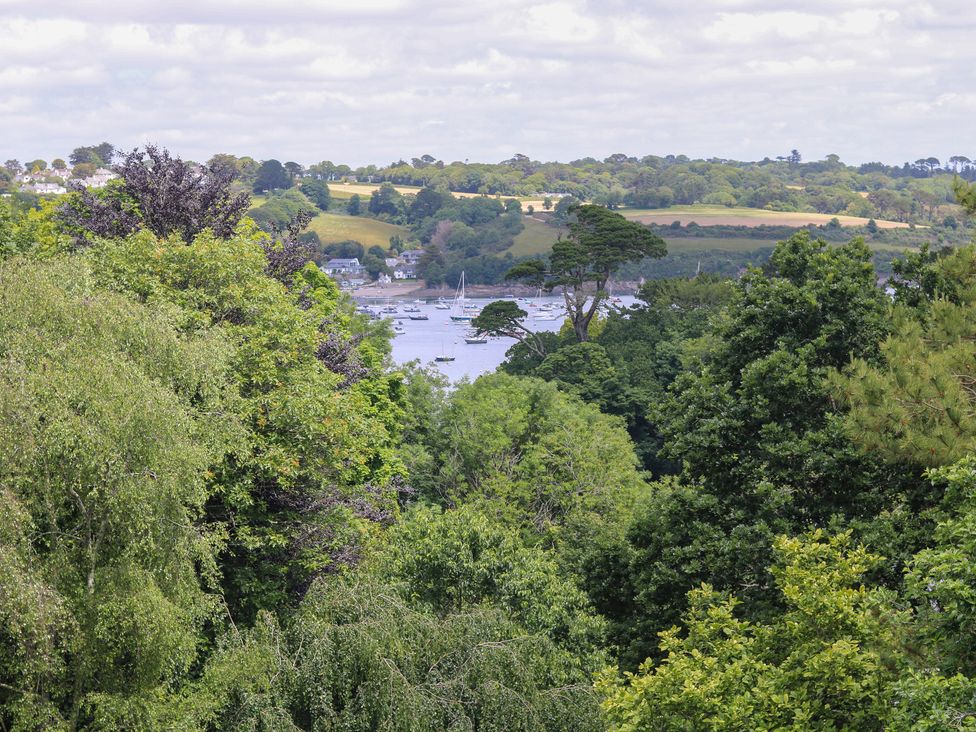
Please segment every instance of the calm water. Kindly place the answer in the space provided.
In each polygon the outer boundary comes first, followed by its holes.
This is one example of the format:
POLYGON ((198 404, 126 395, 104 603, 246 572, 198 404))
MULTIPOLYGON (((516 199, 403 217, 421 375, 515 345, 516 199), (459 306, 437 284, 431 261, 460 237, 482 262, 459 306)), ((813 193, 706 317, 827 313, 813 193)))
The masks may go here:
MULTIPOLYGON (((464 336, 471 326, 467 323, 456 323, 450 320, 451 310, 437 310, 433 302, 425 304, 414 303, 411 299, 384 301, 384 303, 398 306, 398 314, 383 314, 402 327, 405 332, 394 336, 391 355, 398 365, 415 359, 424 364, 430 363, 453 382, 466 377, 472 380, 480 375, 494 370, 505 358, 505 352, 516 342, 510 338, 488 339, 487 344, 465 344, 464 336), (403 305, 415 304, 430 318, 425 321, 409 320, 410 313, 404 312, 403 305), (434 362, 435 357, 440 355, 455 356, 453 362, 434 362)), ((551 303, 559 307, 557 320, 543 320, 533 317, 540 310, 526 302, 517 303, 530 314, 523 324, 535 331, 558 331, 564 321, 561 296, 532 299, 533 304, 551 303)), ((469 303, 482 307, 496 299, 467 298, 469 303)), ((633 297, 623 297, 622 304, 629 307, 633 302, 633 297)), ((376 300, 365 304, 376 307, 376 300)))

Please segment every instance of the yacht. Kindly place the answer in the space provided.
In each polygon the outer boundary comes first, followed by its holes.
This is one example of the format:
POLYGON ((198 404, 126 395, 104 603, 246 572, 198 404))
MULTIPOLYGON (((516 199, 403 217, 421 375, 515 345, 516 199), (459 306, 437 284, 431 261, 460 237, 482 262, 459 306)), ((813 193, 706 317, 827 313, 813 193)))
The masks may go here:
POLYGON ((462 271, 453 304, 451 307, 451 312, 450 319, 454 322, 469 322, 475 317, 466 311, 464 283, 465 282, 464 271, 462 271))

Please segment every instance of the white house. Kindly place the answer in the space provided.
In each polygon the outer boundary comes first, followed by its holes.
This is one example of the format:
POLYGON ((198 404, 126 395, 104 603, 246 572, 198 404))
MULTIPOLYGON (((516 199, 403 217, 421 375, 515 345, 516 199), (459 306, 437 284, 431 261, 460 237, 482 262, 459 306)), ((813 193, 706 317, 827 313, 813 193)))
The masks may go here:
POLYGON ((361 275, 365 273, 365 269, 361 264, 357 258, 334 258, 329 260, 322 268, 325 273, 331 275, 361 275))
POLYGON ((415 265, 401 264, 395 267, 393 271, 394 273, 394 279, 400 280, 409 279, 417 279, 417 271, 415 265))

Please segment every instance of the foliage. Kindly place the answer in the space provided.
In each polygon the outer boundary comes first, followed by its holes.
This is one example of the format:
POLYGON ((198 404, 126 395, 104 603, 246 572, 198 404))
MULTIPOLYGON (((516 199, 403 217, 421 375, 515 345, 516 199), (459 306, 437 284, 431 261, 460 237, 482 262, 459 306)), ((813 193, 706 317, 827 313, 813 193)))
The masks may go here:
POLYGON ((649 631, 676 622, 682 609, 684 590, 703 581, 721 590, 736 589, 748 615, 759 618, 778 611, 768 569, 773 536, 833 525, 869 525, 886 536, 885 552, 891 557, 889 581, 898 581, 899 568, 924 541, 926 522, 914 513, 930 504, 912 466, 889 464, 865 454, 847 438, 829 396, 828 370, 847 363, 851 355, 875 358, 886 327, 884 295, 875 287, 866 249, 858 240, 834 249, 800 235, 779 245, 766 272, 752 270, 737 283, 723 317, 717 321, 701 354, 703 365, 676 378, 667 398, 654 409, 653 418, 665 442, 660 454, 682 466, 680 481, 662 484, 630 527, 629 545, 618 549, 615 560, 596 565, 601 571, 587 581, 592 596, 606 598, 597 607, 614 621, 628 664, 652 652, 649 631), (905 505, 913 517, 888 533, 879 529, 884 522, 902 520, 889 510, 905 505), (631 580, 621 586, 616 578, 622 574, 631 580))
POLYGON ((518 307, 516 303, 510 300, 500 300, 489 303, 472 321, 472 326, 479 335, 487 335, 495 337, 508 337, 516 340, 535 355, 541 358, 545 358, 545 345, 539 334, 523 325, 520 321, 529 316, 527 312, 518 307))
POLYGON ((280 189, 286 189, 292 187, 293 181, 291 177, 280 162, 280 161, 273 159, 262 162, 256 173, 252 188, 255 193, 270 192, 280 189))
POLYGON ((936 260, 919 275, 932 300, 922 300, 914 311, 904 307, 896 307, 893 317, 894 332, 882 343, 883 363, 877 364, 860 359, 833 380, 837 391, 851 406, 847 421, 848 430, 853 438, 870 450, 882 453, 892 459, 907 458, 928 466, 951 463, 972 452, 976 438, 976 377, 973 321, 976 313, 976 247, 970 246, 936 260))
POLYGON ((396 588, 366 580, 317 585, 302 606, 289 635, 294 660, 286 692, 293 719, 303 728, 363 730, 439 730, 476 729, 497 731, 594 730, 600 729, 596 700, 587 679, 567 664, 547 637, 529 634, 498 610, 479 606, 465 612, 439 615, 413 607, 399 596, 396 588))
POLYGON ((321 210, 326 211, 329 209, 331 198, 329 187, 326 183, 320 180, 310 179, 303 182, 301 186, 301 192, 321 210))
POLYGON ((898 633, 907 616, 890 608, 890 594, 858 584, 867 570, 880 559, 851 544, 848 533, 830 537, 816 531, 804 539, 777 539, 773 574, 786 611, 767 624, 753 624, 736 618, 736 600, 722 598, 706 585, 690 592, 684 634, 675 629, 662 633, 662 662, 647 661, 637 673, 620 678, 611 672, 602 676, 597 685, 604 697, 603 711, 612 730, 851 729, 885 729, 891 703, 890 688, 902 659, 898 655, 898 633))
POLYGON ((91 253, 101 279, 147 303, 179 307, 184 329, 218 328, 235 347, 231 363, 234 387, 241 397, 235 412, 247 433, 214 467, 207 518, 228 535, 221 555, 224 589, 232 608, 243 617, 253 617, 259 609, 281 606, 300 596, 312 578, 355 560, 355 547, 370 521, 387 520, 395 510, 397 462, 392 453, 396 414, 397 377, 379 375, 380 353, 365 340, 358 348, 351 332, 355 318, 341 309, 335 286, 311 264, 297 274, 291 289, 265 275, 268 263, 261 246, 265 235, 248 230, 225 242, 204 233, 188 245, 173 239, 161 241, 146 233, 99 245, 91 253))
POLYGON ((128 707, 187 676, 195 662, 203 625, 215 615, 216 548, 220 537, 200 522, 207 496, 206 470, 244 433, 234 416, 235 397, 227 390, 232 350, 222 335, 207 328, 181 334, 174 309, 140 306, 96 287, 84 262, 58 257, 44 264, 17 258, 0 265, 0 392, 0 502, 5 518, 0 535, 0 719, 6 728, 73 728, 87 723, 104 706, 128 707))
POLYGON ((630 441, 618 421, 600 413, 598 409, 560 392, 555 386, 536 379, 522 379, 496 373, 460 386, 451 396, 424 448, 432 463, 425 466, 429 482, 422 494, 447 506, 477 500, 486 502, 490 509, 535 533, 579 532, 583 521, 596 520, 611 525, 615 516, 627 512, 644 489, 630 441))
POLYGON ((85 240, 94 237, 127 236, 142 226, 161 238, 176 234, 187 243, 207 228, 219 238, 228 238, 249 207, 248 194, 233 194, 231 188, 234 175, 227 167, 207 168, 198 173, 197 167, 178 158, 172 158, 167 151, 148 144, 144 151, 132 150, 116 168, 122 183, 99 190, 78 189, 60 208, 61 219, 68 229, 85 240))
POLYGON ((390 532, 388 549, 380 555, 380 573, 388 582, 402 583, 410 600, 443 616, 470 610, 484 604, 504 608, 508 616, 530 632, 546 636, 569 656, 568 662, 589 673, 597 670, 602 656, 603 624, 593 613, 586 596, 561 571, 551 552, 525 545, 517 530, 503 525, 474 506, 464 506, 447 512, 418 505, 390 532))

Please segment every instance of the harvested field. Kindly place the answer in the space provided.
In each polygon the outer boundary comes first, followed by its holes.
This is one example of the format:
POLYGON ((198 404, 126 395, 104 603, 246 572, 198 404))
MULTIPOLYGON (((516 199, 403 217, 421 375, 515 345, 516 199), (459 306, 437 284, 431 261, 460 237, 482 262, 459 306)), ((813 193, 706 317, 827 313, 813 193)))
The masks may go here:
MULTIPOLYGON (((836 217, 843 226, 865 226, 869 219, 859 217, 813 213, 779 212, 748 208, 730 208, 718 206, 684 206, 664 209, 621 209, 620 213, 630 219, 646 223, 666 225, 679 220, 683 226, 693 222, 703 226, 714 225, 751 226, 772 225, 800 227, 810 224, 821 225, 836 217)), ((889 229, 909 227, 906 223, 876 219, 877 227, 889 229)))

